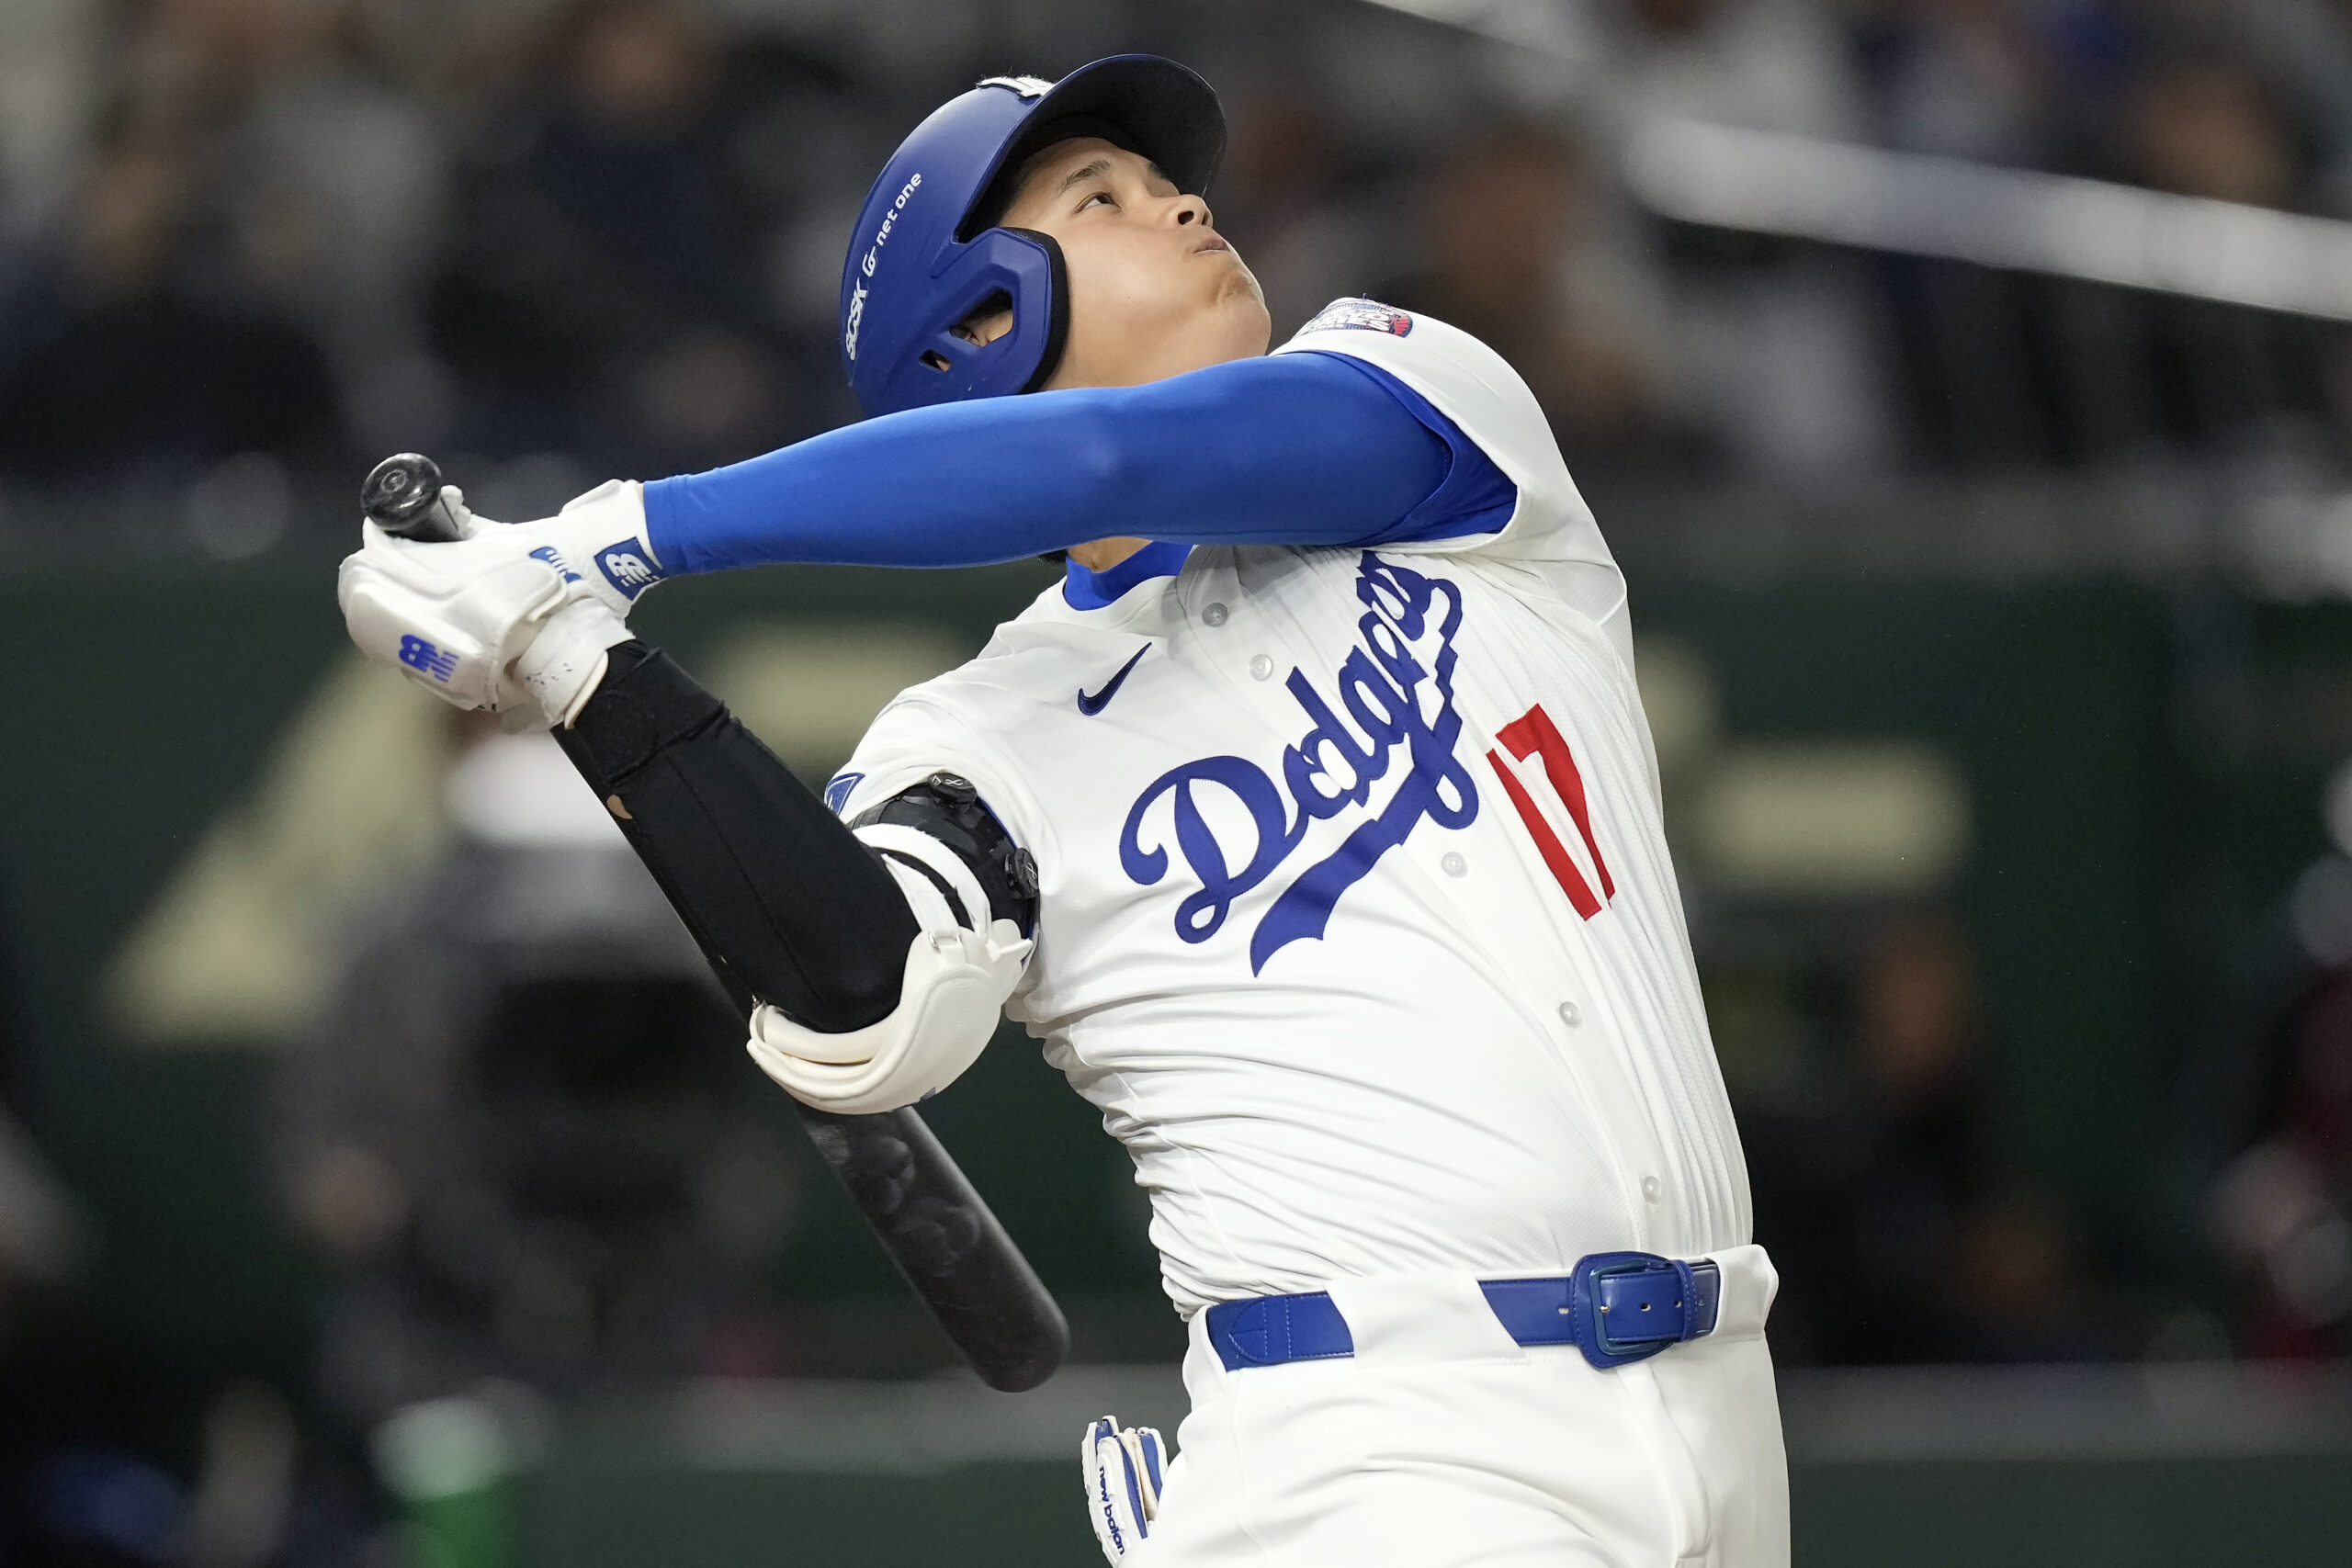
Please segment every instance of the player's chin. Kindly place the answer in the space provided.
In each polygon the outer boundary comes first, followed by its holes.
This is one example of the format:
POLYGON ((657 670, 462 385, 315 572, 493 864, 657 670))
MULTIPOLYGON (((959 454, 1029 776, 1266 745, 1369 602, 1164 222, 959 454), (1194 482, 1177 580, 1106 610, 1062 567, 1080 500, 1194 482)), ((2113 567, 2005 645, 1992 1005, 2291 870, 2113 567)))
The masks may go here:
POLYGON ((1271 319, 1261 288, 1252 273, 1237 257, 1215 282, 1209 306, 1226 328, 1246 337, 1254 334, 1257 340, 1255 352, 1262 352, 1271 335, 1271 319))

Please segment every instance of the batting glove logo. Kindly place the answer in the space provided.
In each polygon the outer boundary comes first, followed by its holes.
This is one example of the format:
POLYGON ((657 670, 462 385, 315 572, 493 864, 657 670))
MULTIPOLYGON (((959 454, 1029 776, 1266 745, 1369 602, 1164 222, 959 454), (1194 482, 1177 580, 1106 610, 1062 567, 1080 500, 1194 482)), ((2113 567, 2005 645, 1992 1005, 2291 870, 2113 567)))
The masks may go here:
POLYGON ((398 654, 400 662, 446 685, 457 669, 458 655, 437 649, 433 643, 413 635, 402 635, 398 654))
POLYGON ((1081 1443, 1081 1463, 1085 1474, 1090 1517, 1107 1562, 1116 1568, 1148 1538, 1158 1517, 1164 1482, 1164 1444, 1159 1433, 1151 1427, 1120 1427, 1114 1417, 1105 1416, 1091 1424, 1081 1443))
POLYGON ((540 560, 557 570, 566 583, 581 581, 582 578, 564 560, 559 551, 550 546, 542 546, 528 552, 531 558, 540 560))
POLYGON ((635 548, 615 546, 599 552, 596 558, 600 570, 613 587, 626 600, 632 602, 644 588, 660 580, 660 575, 635 548))

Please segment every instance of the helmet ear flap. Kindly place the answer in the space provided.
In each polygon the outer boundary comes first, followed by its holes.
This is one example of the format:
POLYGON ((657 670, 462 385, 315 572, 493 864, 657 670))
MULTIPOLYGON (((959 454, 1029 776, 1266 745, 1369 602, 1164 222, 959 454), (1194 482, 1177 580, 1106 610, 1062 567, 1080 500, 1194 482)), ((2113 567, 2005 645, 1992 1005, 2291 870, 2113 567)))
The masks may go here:
MULTIPOLYGON (((1018 390, 1023 394, 1041 389, 1057 368, 1066 346, 1069 322, 1069 285, 1065 257, 1056 239, 1045 232, 1024 229, 1008 229, 1002 231, 1031 241, 1044 251, 1047 261, 1046 336, 1035 368, 1018 390)), ((1016 331, 1018 327, 1020 302, 1016 300, 1016 331)))
POLYGON ((984 231, 953 256, 933 286, 938 305, 897 366, 885 389, 888 407, 903 408, 1035 390, 1051 378, 1062 356, 1068 331, 1067 268, 1061 251, 1051 236, 1032 231, 997 228, 984 231), (959 336, 955 329, 1000 298, 1010 301, 1013 316, 1012 330, 987 344, 976 344, 959 336))

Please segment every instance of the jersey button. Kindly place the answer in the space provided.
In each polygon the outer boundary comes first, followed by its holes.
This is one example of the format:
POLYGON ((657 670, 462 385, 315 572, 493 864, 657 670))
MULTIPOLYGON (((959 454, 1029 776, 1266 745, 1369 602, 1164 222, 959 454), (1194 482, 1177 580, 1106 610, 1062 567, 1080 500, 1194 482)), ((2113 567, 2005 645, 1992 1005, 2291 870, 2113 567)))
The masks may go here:
POLYGON ((1221 603, 1213 603, 1205 606, 1202 614, 1202 618, 1204 624, 1212 627, 1221 626, 1228 620, 1229 613, 1227 606, 1221 603))
POLYGON ((1459 878, 1466 874, 1466 861, 1459 852, 1448 852, 1442 859, 1440 864, 1447 875, 1459 878))
POLYGON ((1663 1190, 1662 1184, 1655 1175, 1644 1175, 1641 1183, 1641 1189, 1645 1201, 1652 1204, 1661 1202, 1663 1190))
POLYGON ((1261 653, 1253 657, 1250 662, 1249 668, 1250 675, 1255 679, 1261 682, 1270 679, 1274 671, 1274 663, 1271 657, 1261 653))
POLYGON ((1566 1025, 1572 1028, 1581 1026, 1581 1010, 1574 1001, 1563 1001, 1557 1008, 1558 1015, 1566 1025))

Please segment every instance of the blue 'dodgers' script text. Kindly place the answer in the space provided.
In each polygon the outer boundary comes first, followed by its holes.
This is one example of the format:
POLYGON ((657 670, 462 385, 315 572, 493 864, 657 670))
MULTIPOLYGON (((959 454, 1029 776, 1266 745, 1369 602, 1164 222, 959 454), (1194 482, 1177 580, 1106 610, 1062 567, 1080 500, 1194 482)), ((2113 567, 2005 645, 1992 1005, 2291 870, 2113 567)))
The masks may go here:
POLYGON ((1285 683, 1311 726, 1283 755, 1281 785, 1246 759, 1225 754, 1171 768, 1143 791, 1127 815, 1119 843, 1123 870, 1140 886, 1160 882, 1170 863, 1165 840, 1153 808, 1167 798, 1176 843, 1199 887, 1178 904, 1174 930, 1187 942, 1205 942, 1221 929, 1236 902, 1267 881, 1302 843, 1311 824, 1370 804, 1374 784, 1387 775, 1400 748, 1408 764, 1392 795, 1328 856, 1306 867, 1273 900, 1253 931, 1249 952, 1254 975, 1284 945, 1303 938, 1321 939, 1337 900, 1426 818, 1449 830, 1475 820, 1478 797, 1470 772, 1454 752, 1463 722, 1453 704, 1454 637, 1464 615, 1459 586, 1364 552, 1355 587, 1366 612, 1358 622, 1362 639, 1337 671, 1338 697, 1347 719, 1295 668, 1285 683), (1220 790, 1248 813, 1255 835, 1244 856, 1230 853, 1202 807, 1220 790))

